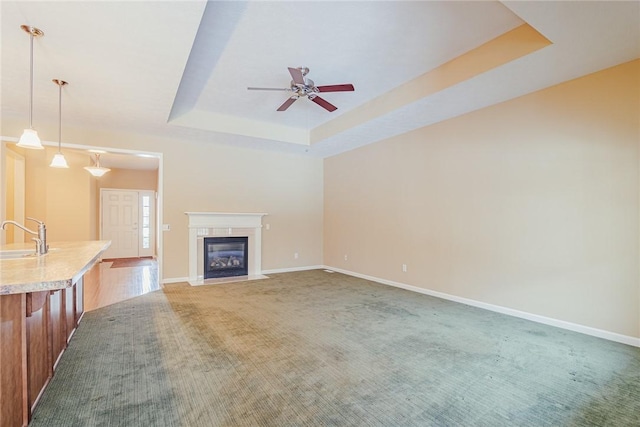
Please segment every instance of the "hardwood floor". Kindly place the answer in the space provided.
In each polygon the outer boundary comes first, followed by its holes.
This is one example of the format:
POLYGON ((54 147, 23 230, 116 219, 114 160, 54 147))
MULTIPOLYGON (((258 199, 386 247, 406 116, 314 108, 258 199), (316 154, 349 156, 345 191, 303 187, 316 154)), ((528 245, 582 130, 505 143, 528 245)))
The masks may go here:
POLYGON ((96 264, 85 276, 84 291, 85 311, 89 311, 154 291, 160 288, 158 276, 157 260, 145 260, 144 265, 139 266, 112 268, 113 259, 96 264))

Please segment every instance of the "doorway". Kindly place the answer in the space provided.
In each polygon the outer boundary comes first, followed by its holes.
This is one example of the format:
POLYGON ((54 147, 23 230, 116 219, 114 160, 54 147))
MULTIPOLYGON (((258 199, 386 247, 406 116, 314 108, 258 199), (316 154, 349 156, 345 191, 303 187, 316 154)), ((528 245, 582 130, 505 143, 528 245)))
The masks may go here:
POLYGON ((100 192, 100 240, 111 240, 111 245, 103 255, 103 259, 122 258, 150 257, 155 256, 156 204, 156 192, 151 190, 132 190, 106 189, 102 188, 100 192))

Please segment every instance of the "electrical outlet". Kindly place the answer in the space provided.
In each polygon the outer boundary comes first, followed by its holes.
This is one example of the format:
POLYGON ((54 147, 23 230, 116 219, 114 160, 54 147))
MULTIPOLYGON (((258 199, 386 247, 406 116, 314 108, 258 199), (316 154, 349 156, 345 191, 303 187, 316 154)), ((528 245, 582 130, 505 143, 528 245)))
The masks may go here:
POLYGON ((294 255, 294 259, 298 259, 299 257, 299 256, 298 252, 295 252, 294 255))
POLYGON ((344 260, 347 261, 348 259, 348 257, 346 253, 344 256, 344 260))
POLYGON ((407 272, 407 266, 406 264, 402 264, 402 270, 403 272, 407 272))
POLYGON ((266 224, 266 226, 265 224, 266 230, 270 230, 270 224, 266 224))

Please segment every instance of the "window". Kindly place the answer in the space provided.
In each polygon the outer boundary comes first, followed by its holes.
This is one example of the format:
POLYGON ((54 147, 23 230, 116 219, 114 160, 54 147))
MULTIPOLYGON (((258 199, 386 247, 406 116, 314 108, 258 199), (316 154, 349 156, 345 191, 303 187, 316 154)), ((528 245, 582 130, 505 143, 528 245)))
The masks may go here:
POLYGON ((151 206, 150 208, 151 199, 149 195, 143 195, 142 198, 142 249, 149 249, 151 244, 151 220, 150 216, 151 212, 151 206))

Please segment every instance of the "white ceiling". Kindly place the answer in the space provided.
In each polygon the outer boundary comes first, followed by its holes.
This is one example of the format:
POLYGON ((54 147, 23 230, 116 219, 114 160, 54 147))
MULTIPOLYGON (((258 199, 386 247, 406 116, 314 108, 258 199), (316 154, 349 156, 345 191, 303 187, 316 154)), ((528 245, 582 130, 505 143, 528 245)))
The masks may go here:
POLYGON ((58 77, 71 83, 63 89, 64 125, 183 138, 262 149, 287 151, 325 157, 427 125, 640 57, 640 2, 448 1, 296 1, 231 1, 57 2, 1 1, 1 117, 28 121, 29 36, 18 28, 25 23, 42 29, 46 35, 35 40, 34 127, 41 123, 57 123, 57 87, 50 80, 58 77), (525 22, 551 41, 549 46, 421 97, 389 106, 382 114, 369 113, 371 107, 405 84, 525 22), (246 86, 289 87, 288 67, 307 66, 316 85, 352 83, 356 91, 320 94, 339 109, 330 113, 306 99, 300 99, 283 113, 275 110, 288 97, 286 92, 247 91, 246 86), (347 125, 333 126, 351 115, 359 115, 347 125), (325 132, 331 126, 340 131, 325 132))

